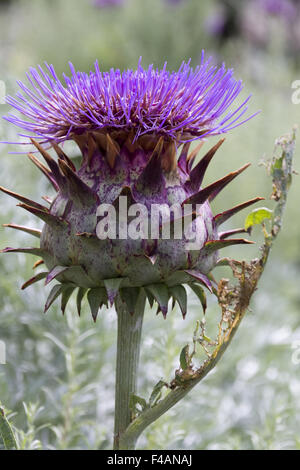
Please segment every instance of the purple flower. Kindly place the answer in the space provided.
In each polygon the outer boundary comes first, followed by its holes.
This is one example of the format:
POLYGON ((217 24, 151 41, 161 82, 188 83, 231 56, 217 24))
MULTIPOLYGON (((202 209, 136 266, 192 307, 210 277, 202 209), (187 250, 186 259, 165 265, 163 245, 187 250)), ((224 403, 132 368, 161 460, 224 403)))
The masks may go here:
POLYGON ((39 248, 4 248, 3 253, 21 252, 39 256, 46 269, 23 284, 22 289, 44 278, 47 284, 56 280, 45 305, 45 312, 60 295, 63 313, 73 291, 78 287, 76 304, 80 315, 82 300, 86 292, 94 322, 102 305, 113 304, 117 298, 125 305, 129 313, 134 314, 138 297, 146 294, 151 306, 156 300, 159 312, 166 318, 170 296, 179 303, 184 318, 187 312, 187 294, 183 285, 187 284, 196 292, 205 307, 203 286, 213 292, 210 273, 219 261, 219 249, 232 245, 252 243, 242 238, 230 238, 236 234, 245 232, 244 228, 219 232, 219 227, 239 211, 262 199, 254 198, 214 216, 210 203, 227 185, 247 168, 249 163, 208 185, 202 185, 206 171, 213 157, 225 140, 221 139, 196 162, 196 158, 203 145, 203 140, 193 151, 189 141, 225 132, 251 118, 242 118, 247 109, 248 98, 239 106, 231 107, 242 89, 241 81, 233 79, 233 71, 213 66, 202 54, 201 64, 194 70, 184 61, 177 72, 168 72, 165 64, 161 71, 152 67, 143 70, 140 61, 136 70, 100 72, 97 62, 94 71, 88 74, 75 71, 71 64, 71 77, 64 76, 64 85, 58 78, 53 67, 46 65, 47 73, 40 66, 27 74, 31 89, 19 82, 22 93, 18 93, 16 98, 8 97, 7 102, 23 114, 24 118, 11 115, 6 118, 29 133, 38 135, 57 156, 53 157, 37 139, 31 139, 32 144, 46 163, 47 167, 31 152, 27 155, 53 186, 56 194, 48 207, 2 187, 1 191, 19 200, 22 208, 41 219, 44 223, 42 231, 12 224, 7 227, 21 230, 40 238, 39 248), (59 143, 67 139, 75 140, 81 157, 77 168, 59 143), (156 234, 152 230, 152 211, 155 207, 159 209, 156 234), (109 208, 114 215, 110 222, 102 219, 109 208), (132 220, 134 206, 140 212, 141 220, 132 220), (177 238, 178 223, 184 229, 177 238), (165 225, 169 226, 169 234, 164 235, 165 225))
POLYGON ((45 142, 54 140, 59 142, 90 131, 110 132, 114 130, 130 132, 136 141, 142 135, 160 135, 179 142, 195 140, 206 136, 224 133, 253 117, 241 118, 246 114, 249 97, 235 109, 230 108, 243 88, 242 82, 234 80, 233 69, 226 69, 224 64, 219 68, 211 64, 211 59, 205 61, 203 52, 201 64, 194 69, 190 67, 190 62, 183 62, 177 72, 166 71, 167 63, 160 71, 151 65, 145 70, 139 61, 137 70, 126 70, 122 72, 118 69, 112 69, 108 72, 101 72, 97 61, 94 70, 88 74, 76 71, 70 62, 71 76, 63 75, 65 84, 59 79, 52 65, 46 64, 47 73, 39 65, 37 69, 31 68, 27 76, 31 89, 21 82, 17 82, 23 93, 17 93, 16 98, 8 96, 6 102, 19 111, 24 118, 10 114, 4 118, 26 131, 25 137, 38 136, 45 142))
POLYGON ((94 0, 94 5, 98 7, 110 7, 123 5, 125 0, 94 0))
POLYGON ((168 3, 174 5, 180 5, 178 4, 183 3, 184 0, 165 0, 167 4, 168 3))
POLYGON ((297 13, 297 10, 295 6, 288 0, 256 0, 256 2, 266 13, 282 17, 287 20, 292 20, 297 13))
POLYGON ((208 33, 213 36, 221 36, 224 32, 228 18, 227 16, 228 16, 226 9, 221 6, 217 8, 213 12, 210 16, 209 15, 205 21, 205 28, 208 33))

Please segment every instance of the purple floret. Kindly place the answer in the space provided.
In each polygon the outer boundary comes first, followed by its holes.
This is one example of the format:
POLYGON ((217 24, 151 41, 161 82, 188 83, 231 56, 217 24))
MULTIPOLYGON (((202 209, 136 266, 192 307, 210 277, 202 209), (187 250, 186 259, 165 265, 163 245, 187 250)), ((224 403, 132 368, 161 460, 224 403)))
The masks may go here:
POLYGON ((201 64, 194 69, 190 67, 190 62, 183 62, 178 71, 169 72, 166 68, 167 64, 160 70, 151 65, 145 70, 139 61, 137 70, 126 70, 122 72, 118 69, 112 69, 108 72, 101 72, 97 61, 94 70, 88 74, 76 71, 70 62, 71 76, 63 75, 64 83, 57 76, 53 66, 46 64, 46 73, 39 65, 37 69, 31 68, 27 75, 31 88, 21 82, 17 82, 22 91, 16 94, 16 98, 8 96, 6 102, 18 111, 24 118, 11 114, 7 115, 5 119, 25 130, 25 137, 38 136, 45 142, 54 140, 60 142, 90 131, 110 132, 115 130, 131 132, 136 139, 145 134, 161 135, 168 139, 179 142, 195 140, 206 136, 224 133, 250 119, 254 115, 243 118, 248 108, 247 104, 250 96, 234 109, 232 105, 242 90, 242 82, 235 80, 232 69, 226 69, 224 64, 219 68, 211 64, 211 59, 205 61, 203 52, 201 64))

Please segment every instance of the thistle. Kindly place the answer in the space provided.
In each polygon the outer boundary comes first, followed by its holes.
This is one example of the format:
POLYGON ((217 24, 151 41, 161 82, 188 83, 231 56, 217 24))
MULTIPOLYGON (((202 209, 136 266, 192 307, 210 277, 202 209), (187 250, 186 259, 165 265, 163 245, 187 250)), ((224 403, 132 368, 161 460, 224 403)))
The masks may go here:
POLYGON ((1 186, 1 190, 20 201, 19 206, 42 220, 44 224, 41 231, 13 224, 5 226, 26 232, 40 239, 40 246, 32 248, 5 248, 2 252, 8 253, 21 252, 38 256, 35 267, 43 265, 47 267, 23 284, 22 290, 42 279, 46 284, 56 282, 45 304, 45 312, 59 296, 63 313, 73 292, 77 289, 77 308, 80 315, 82 300, 86 293, 94 321, 103 305, 114 304, 118 294, 130 313, 134 313, 139 296, 143 291, 152 306, 157 301, 159 311, 166 317, 170 298, 179 304, 184 317, 187 310, 187 296, 184 284, 188 285, 197 293, 205 309, 203 286, 211 292, 214 288, 211 272, 219 261, 219 250, 230 245, 252 243, 244 238, 231 238, 236 234, 245 232, 244 228, 223 231, 220 226, 232 216, 262 198, 254 198, 216 215, 212 214, 210 203, 229 183, 249 166, 245 165, 208 186, 203 185, 205 172, 211 160, 224 141, 220 140, 195 164, 197 155, 208 137, 225 133, 254 116, 244 118, 250 96, 234 110, 230 108, 242 89, 242 83, 234 79, 232 70, 214 67, 202 57, 201 64, 193 70, 189 63, 183 63, 177 72, 167 72, 166 63, 161 71, 150 66, 146 71, 139 63, 136 71, 111 70, 103 73, 96 62, 94 71, 89 74, 77 72, 70 63, 71 77, 64 75, 64 85, 58 78, 52 65, 46 65, 46 73, 40 66, 26 74, 32 89, 22 83, 18 83, 23 93, 18 93, 16 98, 7 97, 7 102, 23 116, 7 115, 6 119, 23 129, 44 162, 30 151, 28 157, 50 182, 56 194, 53 200, 43 197, 49 205, 42 205, 1 186), (191 206, 191 229, 197 230, 200 245, 197 250, 189 251, 187 236, 175 239, 172 229, 178 221, 171 217, 170 239, 98 239, 96 231, 98 218, 97 211, 100 204, 111 204, 118 210, 117 202, 120 196, 126 196, 129 204, 140 203, 149 208, 155 203, 169 208, 175 203, 191 206), (63 150, 63 142, 73 140, 80 149, 81 163, 78 169, 63 150), (201 141, 195 149, 189 150, 193 140, 201 141))

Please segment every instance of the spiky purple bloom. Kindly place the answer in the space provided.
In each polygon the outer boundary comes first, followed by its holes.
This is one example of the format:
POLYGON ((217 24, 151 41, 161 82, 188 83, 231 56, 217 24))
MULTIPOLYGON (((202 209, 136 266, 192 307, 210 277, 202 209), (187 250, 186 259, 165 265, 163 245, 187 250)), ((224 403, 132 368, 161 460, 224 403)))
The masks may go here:
POLYGON ((144 135, 156 135, 180 142, 195 140, 206 136, 224 133, 243 123, 242 117, 246 113, 249 97, 235 109, 231 107, 243 88, 242 82, 234 79, 233 70, 211 65, 211 60, 204 61, 204 54, 200 65, 194 69, 187 63, 183 62, 177 72, 168 72, 166 63, 161 71, 150 65, 148 69, 144 69, 139 61, 137 71, 130 70, 122 71, 112 69, 108 72, 101 72, 97 61, 95 65, 95 71, 88 74, 76 71, 71 63, 71 77, 64 75, 64 85, 59 79, 52 65, 46 65, 47 73, 40 67, 36 69, 32 68, 27 77, 33 89, 28 88, 25 84, 17 82, 23 93, 18 93, 16 98, 8 97, 6 101, 26 118, 10 115, 6 119, 27 131, 26 136, 38 136, 44 141, 54 140, 59 142, 90 131, 110 132, 117 129, 128 133, 132 131, 135 140, 144 135))
POLYGON ((218 250, 226 246, 250 242, 229 237, 246 231, 242 229, 219 232, 218 228, 234 214, 259 200, 255 198, 213 217, 210 203, 222 189, 244 170, 248 165, 203 188, 202 184, 205 172, 212 158, 225 139, 222 139, 195 164, 196 157, 206 137, 225 132, 242 123, 241 118, 246 111, 248 99, 235 109, 229 109, 242 89, 242 84, 234 79, 232 70, 212 66, 202 58, 202 64, 193 71, 188 63, 183 63, 178 72, 168 72, 165 65, 162 70, 156 70, 151 66, 145 71, 139 62, 137 71, 128 70, 122 73, 118 69, 102 74, 96 64, 95 71, 88 74, 76 72, 71 65, 72 77, 65 77, 65 85, 58 79, 52 66, 47 66, 48 72, 32 70, 28 76, 34 91, 19 82, 24 95, 18 94, 16 99, 10 97, 6 100, 30 121, 13 116, 6 118, 39 138, 56 152, 57 160, 39 143, 32 138, 32 143, 46 162, 47 167, 31 152, 28 157, 48 179, 57 193, 53 200, 46 198, 49 208, 4 188, 0 188, 4 192, 21 201, 20 206, 45 222, 42 231, 12 224, 8 226, 31 234, 41 239, 39 248, 5 248, 2 252, 24 252, 39 256, 40 260, 36 265, 45 264, 47 268, 25 283, 23 289, 43 278, 48 283, 54 280, 58 281, 51 291, 45 306, 46 311, 58 296, 62 296, 61 307, 63 312, 73 291, 78 287, 77 302, 79 313, 83 296, 86 292, 93 317, 97 317, 99 307, 113 302, 118 294, 133 314, 140 291, 145 290, 150 303, 158 302, 158 310, 167 315, 169 297, 178 302, 184 317, 187 309, 187 294, 182 284, 191 285, 205 308, 203 285, 213 290, 210 273, 218 261, 218 250), (191 228, 198 231, 198 248, 192 251, 186 250, 188 241, 186 234, 178 240, 172 231, 179 220, 171 217, 171 235, 168 239, 156 238, 121 238, 100 240, 97 236, 97 211, 100 204, 113 204, 117 211, 119 196, 127 196, 128 204, 139 203, 150 209, 157 203, 166 211, 175 203, 184 206, 189 203, 193 208, 191 228), (76 168, 59 144, 69 138, 79 145, 82 157, 80 168, 76 168), (190 151, 191 140, 201 139, 197 149, 190 151), (182 144, 178 160, 175 154, 182 144))

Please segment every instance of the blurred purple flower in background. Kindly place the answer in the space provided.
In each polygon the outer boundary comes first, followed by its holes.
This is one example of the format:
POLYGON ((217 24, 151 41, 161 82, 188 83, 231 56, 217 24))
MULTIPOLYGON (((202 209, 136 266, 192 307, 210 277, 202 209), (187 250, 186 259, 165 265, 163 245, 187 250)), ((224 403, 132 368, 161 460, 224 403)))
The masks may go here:
POLYGON ((205 20, 205 29, 210 35, 214 36, 218 36, 222 35, 225 29, 227 20, 227 12, 225 7, 221 5, 218 5, 215 9, 205 20))
POLYGON ((94 5, 98 7, 107 7, 116 6, 120 6, 124 4, 125 0, 93 0, 94 5))
POLYGON ((177 5, 184 2, 184 1, 188 1, 186 0, 165 0, 166 3, 170 4, 177 5))
POLYGON ((272 15, 279 16, 287 20, 290 20, 294 18, 297 12, 297 8, 291 1, 287 0, 255 0, 255 3, 265 12, 272 15))

